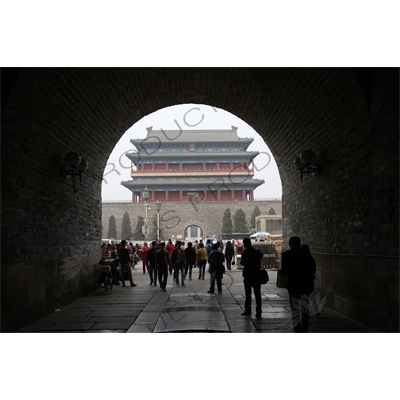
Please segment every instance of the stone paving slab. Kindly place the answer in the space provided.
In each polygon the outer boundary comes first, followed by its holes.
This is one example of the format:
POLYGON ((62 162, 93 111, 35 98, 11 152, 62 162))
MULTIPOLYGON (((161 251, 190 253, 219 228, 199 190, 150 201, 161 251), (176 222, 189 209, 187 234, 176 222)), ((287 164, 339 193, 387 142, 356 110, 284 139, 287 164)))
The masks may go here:
POLYGON ((71 322, 75 323, 79 323, 90 322, 90 317, 89 315, 85 316, 55 316, 51 315, 46 317, 45 317, 38 321, 36 324, 47 324, 51 323, 52 324, 57 323, 55 324, 66 323, 71 323, 71 322))
POLYGON ((154 330, 156 324, 134 324, 125 332, 128 333, 152 333, 154 330))
POLYGON ((241 316, 241 313, 243 313, 243 309, 241 308, 237 308, 239 309, 222 309, 223 314, 224 314, 227 319, 230 318, 243 318, 243 316, 241 316))
POLYGON ((113 319, 111 319, 111 320, 99 322, 94 323, 89 329, 92 330, 122 330, 126 330, 134 323, 134 319, 129 321, 125 321, 123 320, 117 321, 113 319))
POLYGON ((221 331, 230 332, 229 328, 223 315, 221 312, 204 312, 200 313, 196 312, 195 313, 189 312, 178 312, 173 314, 167 313, 163 313, 157 323, 154 332, 167 332, 191 330, 192 331, 221 331))
POLYGON ((150 324, 157 323, 157 322, 160 317, 160 312, 142 312, 138 318, 136 319, 135 324, 150 324))
POLYGON ((257 333, 257 330, 250 320, 240 320, 236 319, 234 320, 230 320, 228 319, 227 321, 230 329, 232 333, 257 333))
POLYGON ((253 322, 257 329, 261 331, 265 331, 272 330, 270 331, 278 330, 284 332, 292 330, 292 323, 280 323, 276 324, 274 323, 270 323, 264 324, 266 323, 261 323, 253 322))
POLYGON ((234 310, 238 309, 242 310, 242 308, 238 305, 240 304, 234 303, 228 303, 226 304, 220 304, 221 309, 222 311, 225 310, 230 309, 234 310))
POLYGON ((120 330, 115 330, 106 329, 102 330, 87 330, 80 333, 125 333, 126 331, 124 329, 120 330))
POLYGON ((58 312, 52 313, 42 318, 43 319, 51 317, 60 317, 77 316, 81 316, 83 317, 88 315, 93 308, 91 308, 87 310, 83 310, 79 308, 77 309, 68 309, 64 308, 58 312))
POLYGON ((53 332, 57 331, 58 332, 81 331, 88 330, 93 324, 93 322, 77 323, 72 322, 70 323, 40 323, 32 324, 19 330, 19 332, 53 332))
POLYGON ((126 310, 121 310, 115 309, 117 310, 107 311, 95 310, 91 312, 90 312, 89 316, 92 317, 102 317, 109 316, 110 318, 119 316, 122 317, 137 317, 142 313, 138 310, 130 310, 124 311, 126 310))

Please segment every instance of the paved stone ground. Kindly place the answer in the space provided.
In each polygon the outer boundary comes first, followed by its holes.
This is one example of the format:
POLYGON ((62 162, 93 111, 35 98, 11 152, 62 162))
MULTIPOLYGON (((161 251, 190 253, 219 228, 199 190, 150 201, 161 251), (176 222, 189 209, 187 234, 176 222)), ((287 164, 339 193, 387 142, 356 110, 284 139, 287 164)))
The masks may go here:
MULTIPOLYGON (((234 267, 233 271, 224 275, 222 293, 208 294, 209 284, 209 275, 203 280, 198 280, 198 268, 194 269, 191 281, 187 279, 185 287, 173 285, 172 275, 169 275, 166 293, 161 291, 158 286, 149 286, 149 275, 143 273, 140 262, 133 271, 136 287, 123 286, 114 286, 111 293, 104 294, 102 288, 41 319, 16 331, 18 332, 78 332, 87 333, 106 332, 133 333, 166 332, 182 332, 261 333, 293 333, 287 290, 276 287, 276 271, 269 271, 270 281, 262 287, 263 312, 261 318, 255 318, 254 314, 250 316, 240 316, 244 309, 244 290, 241 272, 234 267)), ((310 315, 310 332, 317 333, 356 332, 374 332, 373 330, 345 316, 323 306, 323 299, 318 299, 322 309, 319 317, 310 315)), ((255 304, 253 299, 253 314, 255 311, 255 304)))

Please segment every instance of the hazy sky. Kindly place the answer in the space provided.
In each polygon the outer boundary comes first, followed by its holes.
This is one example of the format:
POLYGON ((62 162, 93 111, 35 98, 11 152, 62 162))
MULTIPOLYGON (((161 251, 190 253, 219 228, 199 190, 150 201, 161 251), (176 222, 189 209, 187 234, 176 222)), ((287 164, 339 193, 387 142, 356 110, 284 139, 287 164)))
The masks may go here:
POLYGON ((114 148, 111 154, 106 167, 102 187, 102 197, 103 201, 112 200, 131 200, 131 191, 121 185, 121 181, 130 181, 130 160, 124 155, 128 151, 135 149, 129 141, 134 138, 145 138, 147 134, 147 127, 153 126, 153 130, 177 130, 181 129, 186 130, 221 129, 229 129, 233 126, 238 127, 237 133, 239 137, 253 137, 254 141, 247 149, 261 152, 254 160, 256 179, 262 179, 266 182, 254 191, 256 198, 280 198, 282 193, 281 182, 276 164, 267 146, 259 134, 255 131, 245 122, 227 111, 206 105, 184 104, 161 109, 143 118, 126 131, 114 148))

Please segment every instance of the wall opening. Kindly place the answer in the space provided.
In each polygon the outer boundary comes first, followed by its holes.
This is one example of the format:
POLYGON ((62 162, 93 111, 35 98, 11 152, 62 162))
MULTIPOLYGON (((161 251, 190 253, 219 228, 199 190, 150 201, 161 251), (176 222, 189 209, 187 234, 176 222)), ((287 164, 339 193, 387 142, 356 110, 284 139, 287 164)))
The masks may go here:
MULTIPOLYGON (((212 106, 197 104, 182 104, 161 109, 141 119, 125 132, 112 151, 104 171, 104 178, 102 186, 102 199, 103 203, 139 202, 143 200, 141 191, 131 191, 122 185, 121 181, 130 181, 132 171, 140 170, 144 173, 162 180, 162 175, 182 171, 197 177, 201 177, 203 167, 208 173, 215 173, 218 169, 226 174, 232 185, 233 190, 218 191, 219 186, 223 186, 220 182, 216 182, 202 193, 192 190, 171 191, 161 190, 150 194, 148 201, 153 202, 157 200, 164 203, 180 201, 186 201, 194 204, 200 201, 248 201, 268 199, 281 200, 282 186, 277 166, 273 156, 265 141, 252 127, 236 116, 224 110, 212 106), (195 160, 185 161, 181 163, 175 159, 165 160, 152 166, 146 165, 137 167, 134 163, 135 157, 140 158, 137 146, 143 146, 149 155, 161 149, 157 149, 158 144, 156 140, 150 139, 152 130, 161 130, 164 134, 171 151, 178 153, 185 151, 199 154, 202 150, 194 143, 187 148, 175 144, 179 131, 206 131, 211 129, 222 130, 236 129, 239 139, 252 138, 253 142, 248 146, 247 152, 260 152, 251 162, 248 169, 255 179, 265 181, 253 191, 245 190, 236 190, 236 186, 240 184, 246 177, 246 169, 243 164, 236 162, 220 162, 216 159, 205 166, 195 160), (239 171, 243 173, 244 178, 232 176, 239 171), (132 139, 141 139, 133 145, 132 139), (128 153, 133 154, 130 160, 127 156, 128 153)), ((223 152, 231 152, 238 151, 236 143, 228 143, 219 150, 223 152)), ((104 235, 107 230, 108 221, 102 221, 104 235)), ((131 217, 135 222, 138 217, 145 217, 141 215, 132 215, 131 217)), ((216 151, 211 145, 203 151, 216 151)))

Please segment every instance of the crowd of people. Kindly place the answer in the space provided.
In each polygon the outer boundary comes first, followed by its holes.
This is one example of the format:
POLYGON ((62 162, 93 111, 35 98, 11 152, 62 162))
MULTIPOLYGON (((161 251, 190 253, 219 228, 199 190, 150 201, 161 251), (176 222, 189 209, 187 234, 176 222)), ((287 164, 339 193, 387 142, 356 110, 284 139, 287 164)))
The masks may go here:
MULTIPOLYGON (((240 242, 229 241, 225 244, 221 242, 213 243, 209 239, 204 245, 203 240, 186 243, 178 240, 173 244, 171 238, 167 242, 153 241, 149 245, 145 242, 142 247, 122 240, 120 244, 102 244, 102 257, 104 261, 111 260, 111 271, 114 284, 125 286, 125 281, 129 279, 131 287, 137 286, 133 281, 131 267, 136 264, 136 259, 140 259, 142 263, 143 274, 149 273, 150 285, 157 286, 157 281, 161 290, 165 292, 169 274, 173 276, 173 282, 177 287, 186 285, 186 277, 191 281, 196 267, 198 270, 198 279, 204 280, 207 263, 210 276, 210 285, 208 293, 214 293, 216 283, 218 292, 222 293, 222 278, 226 270, 230 271, 235 262, 235 254, 241 254, 242 273, 245 292, 245 309, 242 315, 251 315, 251 296, 254 291, 256 307, 256 317, 261 317, 262 311, 261 286, 259 275, 263 254, 252 246, 250 238, 243 238, 243 247, 240 242)), ((288 282, 287 287, 289 295, 294 332, 308 332, 309 324, 310 304, 315 307, 314 284, 316 269, 316 264, 307 245, 302 245, 299 237, 291 237, 289 241, 290 249, 282 253, 282 272, 287 276, 288 282)))
POLYGON ((132 272, 128 266, 134 267, 138 260, 142 260, 142 268, 143 274, 149 274, 150 284, 156 286, 158 281, 161 290, 165 290, 168 275, 173 275, 173 283, 178 286, 185 286, 186 279, 192 280, 196 268, 198 268, 198 279, 205 280, 207 262, 211 283, 209 293, 213 293, 215 284, 217 282, 218 291, 221 292, 221 276, 225 271, 225 265, 222 273, 222 268, 217 266, 226 264, 226 270, 231 271, 235 261, 235 255, 242 253, 243 247, 240 242, 230 241, 213 243, 209 239, 204 244, 202 240, 186 243, 178 240, 174 244, 170 238, 167 242, 152 241, 149 246, 146 242, 141 246, 124 240, 117 244, 102 244, 102 259, 112 267, 112 274, 113 284, 125 286, 125 280, 129 280, 132 286, 136 286, 132 279, 132 272), (212 255, 210 260, 210 254, 218 251, 218 255, 212 255))

